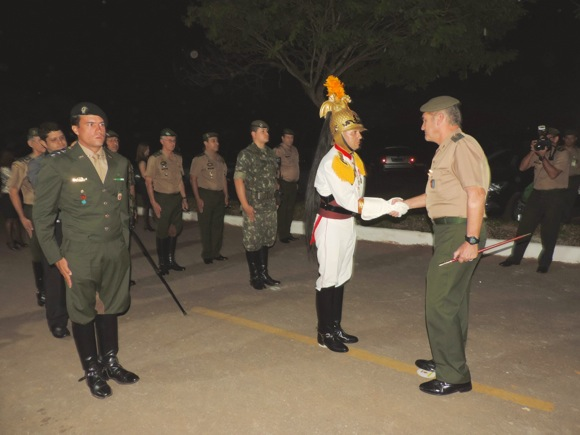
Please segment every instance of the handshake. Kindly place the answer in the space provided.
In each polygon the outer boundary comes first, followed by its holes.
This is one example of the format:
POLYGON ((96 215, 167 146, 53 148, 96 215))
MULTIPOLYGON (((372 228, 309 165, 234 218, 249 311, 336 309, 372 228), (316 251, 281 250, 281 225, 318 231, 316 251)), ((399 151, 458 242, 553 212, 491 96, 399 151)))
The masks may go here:
POLYGON ((371 220, 386 214, 396 217, 400 217, 407 213, 409 208, 407 204, 403 202, 403 198, 396 197, 386 200, 380 198, 364 197, 364 203, 361 214, 361 218, 364 220, 371 220))

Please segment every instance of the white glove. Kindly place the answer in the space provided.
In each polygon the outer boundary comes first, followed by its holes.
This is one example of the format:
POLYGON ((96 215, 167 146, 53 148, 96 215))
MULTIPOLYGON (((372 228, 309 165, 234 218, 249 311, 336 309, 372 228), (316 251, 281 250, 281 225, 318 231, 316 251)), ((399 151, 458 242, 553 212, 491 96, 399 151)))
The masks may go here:
POLYGON ((364 220, 371 220, 392 212, 397 212, 399 217, 405 214, 409 209, 408 205, 402 202, 402 198, 395 197, 388 200, 389 201, 379 198, 365 197, 361 217, 364 220), (395 199, 401 200, 399 202, 393 203, 395 199))

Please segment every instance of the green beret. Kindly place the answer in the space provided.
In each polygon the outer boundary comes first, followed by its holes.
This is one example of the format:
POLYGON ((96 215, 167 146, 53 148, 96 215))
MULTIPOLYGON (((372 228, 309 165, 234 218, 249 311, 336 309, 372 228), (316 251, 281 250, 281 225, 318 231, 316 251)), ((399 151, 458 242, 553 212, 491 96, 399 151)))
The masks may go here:
POLYGON ((161 130, 160 135, 162 137, 176 137, 177 135, 174 131, 168 128, 165 128, 161 130))
POLYGON ((553 136, 558 136, 560 135, 560 131, 558 129, 551 127, 550 126, 547 130, 547 134, 549 134, 553 136))
POLYGON ((204 133, 202 136, 203 141, 207 141, 211 138, 214 137, 218 138, 219 137, 218 133, 214 132, 206 132, 208 133, 204 133))
POLYGON ((103 110, 94 103, 86 102, 81 102, 74 106, 71 110, 70 116, 71 120, 71 124, 75 124, 75 118, 79 116, 86 115, 93 115, 101 117, 105 123, 105 126, 108 122, 107 117, 103 110))
POLYGON ((40 136, 38 127, 37 129, 35 126, 34 128, 30 128, 28 131, 27 136, 28 139, 32 139, 33 137, 40 136))
POLYGON ((290 135, 294 136, 295 135, 294 131, 288 128, 285 128, 284 130, 283 128, 282 135, 290 135))
POLYGON ((255 131, 259 128, 264 128, 269 129, 269 127, 267 123, 261 120, 256 120, 251 123, 251 131, 255 131))
POLYGON ((107 138, 111 137, 115 138, 119 138, 119 136, 115 131, 111 130, 107 130, 106 135, 107 138))
POLYGON ((431 99, 420 107, 420 112, 434 112, 446 109, 460 103, 460 101, 450 96, 440 96, 431 99))

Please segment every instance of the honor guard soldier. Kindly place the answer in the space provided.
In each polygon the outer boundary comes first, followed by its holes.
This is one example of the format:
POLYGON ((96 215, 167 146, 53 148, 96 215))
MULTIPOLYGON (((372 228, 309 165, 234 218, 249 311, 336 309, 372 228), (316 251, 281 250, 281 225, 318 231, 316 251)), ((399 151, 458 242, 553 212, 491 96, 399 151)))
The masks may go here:
POLYGON ((176 133, 168 128, 164 128, 160 134, 161 150, 149 157, 146 172, 146 183, 151 205, 158 220, 156 234, 157 249, 159 261, 159 269, 162 274, 168 274, 169 270, 182 271, 186 269, 176 262, 175 257, 177 238, 183 229, 182 212, 188 209, 188 205, 183 180, 184 173, 182 163, 182 157, 174 152, 176 144, 176 133))
POLYGON ((67 152, 45 160, 39 174, 36 203, 33 209, 33 218, 39 241, 49 263, 56 265, 63 276, 68 288, 66 295, 68 310, 72 323, 73 336, 91 394, 98 398, 105 398, 113 394, 106 380, 112 379, 121 384, 132 384, 139 380, 138 376, 124 369, 118 361, 118 315, 125 313, 130 307, 129 283, 130 261, 128 248, 129 238, 129 218, 127 178, 129 162, 122 156, 112 153, 104 148, 107 118, 104 112, 95 104, 85 102, 75 105, 71 111, 71 126, 78 139, 67 152), (62 221, 63 241, 60 248, 55 238, 54 225, 58 213, 62 221), (105 314, 98 314, 95 307, 98 295, 103 304, 105 314))
POLYGON ((219 153, 219 135, 214 132, 203 133, 204 152, 193 159, 190 168, 190 181, 197 205, 202 251, 201 255, 205 264, 211 264, 215 260, 222 261, 228 259, 220 254, 223 238, 225 209, 229 202, 228 190, 226 178, 227 172, 227 167, 223 158, 219 153))
POLYGON ((250 273, 250 283, 254 289, 261 290, 268 286, 280 285, 280 281, 273 279, 268 272, 268 250, 276 241, 277 218, 276 214, 277 168, 275 152, 266 145, 269 139, 269 127, 264 121, 256 120, 251 123, 250 129, 253 142, 238 154, 234 176, 234 182, 237 195, 241 205, 243 220, 242 227, 243 241, 250 273))
POLYGON ((358 342, 358 337, 346 333, 341 326, 344 291, 344 285, 352 276, 354 251, 356 242, 355 222, 354 215, 361 214, 362 219, 369 220, 394 211, 404 214, 408 208, 400 203, 396 205, 389 201, 379 198, 364 197, 364 189, 366 172, 362 161, 356 152, 360 148, 362 140, 362 132, 366 130, 357 114, 349 108, 350 97, 346 95, 342 83, 337 77, 329 76, 325 83, 329 99, 320 107, 320 117, 325 119, 309 178, 305 204, 305 227, 310 249, 314 244, 319 265, 319 277, 316 282, 316 308, 318 320, 317 344, 335 352, 349 352, 346 344, 358 342))
POLYGON ((294 213, 294 208, 296 200, 300 173, 299 166, 299 154, 297 148, 293 145, 295 135, 293 130, 287 128, 283 130, 280 145, 275 148, 276 155, 279 160, 279 170, 280 204, 277 211, 278 233, 279 240, 283 243, 287 243, 299 239, 291 235, 290 231, 294 213))
MULTIPOLYGON (((42 253, 41 260, 43 280, 46 296, 45 307, 47 323, 50 330, 54 337, 59 338, 70 336, 70 332, 67 327, 69 318, 66 303, 66 291, 64 279, 56 266, 48 262, 44 253, 42 253)), ((67 148, 67 141, 60 127, 56 124, 52 122, 44 122, 39 127, 39 136, 42 146, 48 152, 29 162, 27 177, 33 189, 38 188, 38 175, 41 168, 45 161, 65 152, 67 148)), ((62 241, 62 229, 60 221, 57 216, 54 226, 55 238, 60 247, 62 241)))
POLYGON ((425 140, 438 145, 429 173, 425 193, 404 201, 411 209, 425 207, 433 224, 434 250, 427 273, 425 312, 427 332, 433 359, 421 359, 414 362, 426 376, 435 378, 420 385, 420 391, 434 395, 446 395, 458 392, 469 392, 472 388, 471 377, 465 354, 468 328, 469 295, 472 276, 481 256, 477 251, 486 245, 486 227, 484 222, 486 197, 490 182, 490 171, 486 156, 476 139, 461 130, 462 117, 459 107, 460 101, 450 96, 440 96, 430 100, 421 107, 425 140), (440 268, 440 263, 451 259, 457 259, 454 263, 440 268))
POLYGON ((42 253, 33 227, 32 218, 32 207, 34 203, 34 190, 27 175, 29 165, 31 161, 38 158, 44 154, 45 150, 40 139, 38 128, 31 128, 28 132, 27 144, 33 150, 30 154, 15 161, 12 165, 10 178, 8 184, 10 198, 22 225, 30 239, 29 245, 32 258, 32 266, 37 292, 36 294, 38 306, 45 306, 46 297, 43 280, 42 261, 42 253))

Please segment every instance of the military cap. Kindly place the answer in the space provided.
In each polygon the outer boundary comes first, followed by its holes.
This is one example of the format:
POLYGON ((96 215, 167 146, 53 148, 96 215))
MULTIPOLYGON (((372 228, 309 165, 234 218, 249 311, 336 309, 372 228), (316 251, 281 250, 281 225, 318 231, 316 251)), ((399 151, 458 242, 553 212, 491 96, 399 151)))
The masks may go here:
POLYGON ((219 137, 218 133, 214 132, 206 132, 208 133, 204 133, 202 136, 203 141, 207 141, 211 138, 214 137, 218 138, 219 137))
POLYGON ((560 131, 557 129, 552 127, 548 127, 550 128, 547 128, 547 134, 554 136, 558 136, 560 135, 560 131))
POLYGON ((94 103, 86 102, 82 102, 75 105, 71 110, 70 116, 71 120, 71 124, 75 124, 74 118, 84 115, 93 115, 101 117, 105 123, 105 126, 108 122, 108 119, 104 111, 94 103))
POLYGON ((107 130, 106 135, 107 138, 119 138, 119 136, 115 131, 111 130, 107 130))
POLYGON ((420 112, 434 112, 446 109, 460 103, 460 101, 450 96, 440 96, 431 99, 420 107, 420 112))
POLYGON ((174 131, 168 128, 165 128, 161 130, 160 135, 162 137, 176 137, 177 135, 174 131))
POLYGON ((294 131, 288 128, 285 128, 284 130, 283 128, 282 135, 290 135, 294 136, 295 135, 294 131))
POLYGON ((27 138, 30 139, 31 139, 36 136, 40 136, 39 131, 39 129, 35 127, 28 129, 27 138))
POLYGON ((254 120, 251 124, 251 131, 255 131, 259 128, 264 128, 269 129, 269 127, 267 123, 261 120, 254 120))

